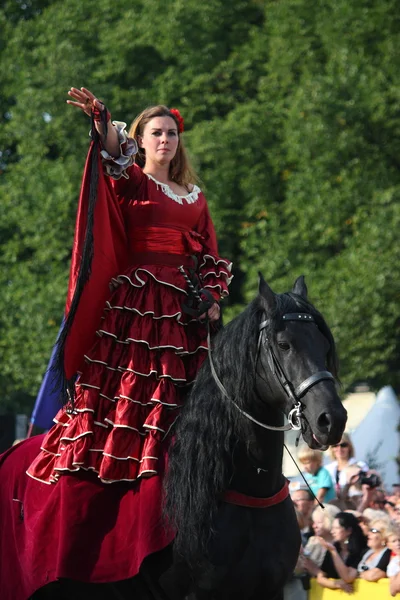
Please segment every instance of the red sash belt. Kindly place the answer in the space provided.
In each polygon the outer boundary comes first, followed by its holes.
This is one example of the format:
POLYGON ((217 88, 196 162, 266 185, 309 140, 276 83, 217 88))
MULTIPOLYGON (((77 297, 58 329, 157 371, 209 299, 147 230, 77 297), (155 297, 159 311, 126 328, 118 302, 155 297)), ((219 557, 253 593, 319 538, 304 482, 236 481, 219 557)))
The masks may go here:
POLYGON ((195 268, 194 260, 191 256, 176 254, 156 252, 149 252, 135 252, 132 257, 131 266, 142 265, 150 265, 178 267, 183 266, 189 268, 195 268))
POLYGON ((193 231, 170 227, 155 226, 144 228, 136 228, 132 231, 131 238, 129 242, 133 260, 135 260, 136 253, 160 253, 186 255, 200 254, 203 248, 200 242, 201 235, 193 231))
POLYGON ((222 499, 224 502, 240 506, 251 508, 267 508, 282 502, 289 496, 289 487, 288 480, 286 480, 281 490, 271 497, 261 498, 253 497, 231 490, 224 492, 222 499))

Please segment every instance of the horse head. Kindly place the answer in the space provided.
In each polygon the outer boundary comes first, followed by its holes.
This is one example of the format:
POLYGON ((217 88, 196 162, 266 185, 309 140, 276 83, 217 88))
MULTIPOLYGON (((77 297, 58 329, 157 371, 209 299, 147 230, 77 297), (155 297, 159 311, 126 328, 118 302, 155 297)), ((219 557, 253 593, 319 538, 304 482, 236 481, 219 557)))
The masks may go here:
POLYGON ((307 299, 307 289, 303 275, 297 279, 290 293, 282 294, 275 294, 260 273, 258 302, 264 317, 260 323, 260 327, 256 365, 256 391, 260 403, 271 405, 288 416, 292 427, 300 430, 306 443, 312 448, 324 450, 329 446, 339 442, 346 424, 347 413, 342 404, 337 389, 337 360, 334 339, 323 317, 307 299))

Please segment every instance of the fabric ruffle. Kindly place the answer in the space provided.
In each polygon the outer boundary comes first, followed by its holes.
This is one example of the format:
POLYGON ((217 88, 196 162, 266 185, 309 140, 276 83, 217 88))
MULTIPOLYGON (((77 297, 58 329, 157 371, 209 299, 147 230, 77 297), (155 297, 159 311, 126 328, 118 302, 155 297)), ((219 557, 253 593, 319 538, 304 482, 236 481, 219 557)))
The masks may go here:
POLYGON ((104 312, 101 324, 97 332, 98 340, 85 358, 85 363, 76 385, 75 414, 70 415, 63 409, 57 414, 54 425, 45 438, 41 452, 29 469, 27 474, 46 483, 55 482, 63 472, 73 472, 81 469, 95 471, 103 482, 130 481, 156 474, 163 443, 178 415, 188 389, 188 385, 193 382, 207 352, 207 328, 183 312, 182 305, 187 296, 185 279, 176 267, 143 265, 129 270, 117 278, 122 282, 111 295, 104 312))
POLYGON ((117 180, 123 177, 128 179, 128 176, 126 172, 127 168, 134 163, 134 158, 138 151, 137 143, 135 139, 129 138, 125 130, 127 125, 125 122, 113 121, 112 123, 117 130, 120 147, 120 154, 118 158, 112 157, 104 148, 101 152, 102 161, 105 172, 114 179, 117 180))
POLYGON ((204 254, 198 270, 203 287, 208 288, 216 299, 218 300, 229 295, 228 287, 233 277, 231 274, 232 268, 232 263, 215 255, 208 254, 204 254))

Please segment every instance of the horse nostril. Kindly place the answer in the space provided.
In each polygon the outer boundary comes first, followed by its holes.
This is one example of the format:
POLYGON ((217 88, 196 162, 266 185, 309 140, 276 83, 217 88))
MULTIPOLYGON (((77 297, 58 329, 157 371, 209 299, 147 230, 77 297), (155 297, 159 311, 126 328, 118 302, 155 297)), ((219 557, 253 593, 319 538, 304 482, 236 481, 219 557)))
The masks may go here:
POLYGON ((330 415, 327 413, 323 413, 318 417, 317 422, 318 427, 322 430, 326 430, 329 432, 331 428, 332 421, 330 415))

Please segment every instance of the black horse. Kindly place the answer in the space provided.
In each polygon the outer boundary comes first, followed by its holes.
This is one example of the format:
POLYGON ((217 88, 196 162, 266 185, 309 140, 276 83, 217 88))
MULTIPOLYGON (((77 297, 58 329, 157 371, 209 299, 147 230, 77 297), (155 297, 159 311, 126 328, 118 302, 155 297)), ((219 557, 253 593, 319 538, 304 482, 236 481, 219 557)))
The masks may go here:
POLYGON ((298 427, 309 447, 323 449, 340 441, 346 422, 346 414, 336 390, 337 361, 333 337, 321 314, 309 303, 303 276, 296 281, 292 292, 276 295, 260 276, 259 294, 243 313, 221 330, 214 340, 211 353, 201 369, 178 423, 169 457, 166 484, 166 516, 178 532, 173 545, 145 560, 138 576, 124 582, 96 585, 68 581, 54 582, 34 595, 35 600, 46 598, 136 598, 142 600, 257 600, 262 597, 279 600, 285 583, 293 571, 299 551, 300 537, 296 517, 282 470, 284 430, 298 427), (284 415, 289 416, 289 425, 284 426, 284 415))
POLYGON ((307 301, 307 291, 303 276, 297 280, 291 293, 276 296, 260 276, 259 295, 240 316, 226 326, 216 338, 211 357, 200 371, 189 400, 182 413, 171 452, 166 487, 168 512, 178 532, 174 545, 175 561, 180 567, 180 576, 172 579, 181 583, 180 592, 172 589, 171 598, 182 598, 182 581, 196 599, 240 600, 281 597, 283 586, 294 569, 300 545, 299 531, 290 497, 268 508, 258 508, 256 499, 274 497, 286 483, 282 471, 283 440, 283 417, 295 409, 294 421, 299 418, 303 437, 310 447, 323 450, 339 441, 348 418, 336 390, 337 360, 333 337, 321 314, 307 301), (238 500, 237 494, 225 494, 228 489, 242 493, 241 505, 229 503, 238 500))

